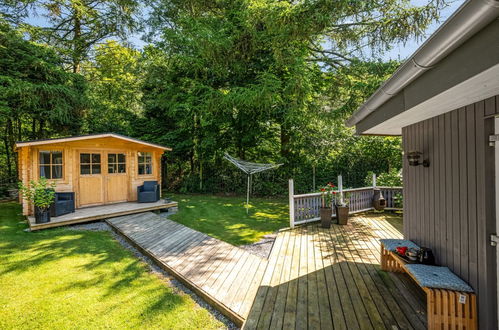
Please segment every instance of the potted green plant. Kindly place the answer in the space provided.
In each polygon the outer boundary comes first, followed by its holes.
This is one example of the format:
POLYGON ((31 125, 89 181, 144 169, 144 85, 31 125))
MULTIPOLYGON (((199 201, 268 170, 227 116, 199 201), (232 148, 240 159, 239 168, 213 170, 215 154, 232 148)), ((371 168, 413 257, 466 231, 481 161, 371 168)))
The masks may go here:
POLYGON ((327 185, 320 189, 321 193, 321 205, 320 212, 321 226, 324 228, 330 228, 331 224, 332 214, 332 203, 334 191, 334 186, 332 183, 328 183, 327 185))
POLYGON ((341 225, 345 225, 348 223, 349 209, 349 195, 345 194, 343 198, 339 194, 335 194, 335 206, 337 221, 337 223, 341 225))
POLYGON ((38 181, 31 180, 28 185, 24 185, 23 183, 19 183, 19 190, 22 196, 22 198, 34 204, 35 210, 35 223, 43 223, 50 222, 50 214, 49 209, 54 200, 55 196, 55 182, 49 183, 46 178, 43 177, 38 181))

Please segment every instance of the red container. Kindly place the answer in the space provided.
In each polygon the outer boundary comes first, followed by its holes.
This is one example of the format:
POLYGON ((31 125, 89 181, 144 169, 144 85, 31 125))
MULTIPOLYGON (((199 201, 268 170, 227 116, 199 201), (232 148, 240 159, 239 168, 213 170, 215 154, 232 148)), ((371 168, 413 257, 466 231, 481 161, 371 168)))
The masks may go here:
POLYGON ((397 247, 396 249, 397 253, 399 253, 401 255, 405 255, 408 248, 407 246, 403 246, 401 247, 397 247))

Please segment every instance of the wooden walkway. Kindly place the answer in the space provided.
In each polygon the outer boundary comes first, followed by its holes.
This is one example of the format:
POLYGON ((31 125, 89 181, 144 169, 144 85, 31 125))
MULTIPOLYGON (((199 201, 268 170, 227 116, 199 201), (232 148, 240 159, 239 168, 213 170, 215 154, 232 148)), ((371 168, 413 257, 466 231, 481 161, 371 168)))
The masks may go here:
POLYGON ((322 229, 316 224, 279 232, 268 260, 253 255, 241 249, 150 213, 138 214, 108 220, 109 224, 160 265, 240 326, 247 329, 426 329, 426 316, 423 292, 407 277, 401 274, 385 273, 380 270, 380 238, 396 238, 402 236, 395 222, 390 223, 385 216, 361 215, 350 218, 350 223, 346 226, 333 225, 332 229, 322 229))
POLYGON ((138 248, 154 260, 163 268, 182 282, 241 327, 248 314, 268 263, 267 259, 262 258, 249 253, 244 250, 154 214, 148 212, 143 214, 125 216, 106 220, 112 227, 127 238, 138 248))
POLYGON ((422 293, 410 279, 401 275, 390 274, 380 271, 380 253, 379 238, 398 238, 402 235, 394 226, 381 217, 369 216, 358 216, 350 219, 349 225, 343 226, 333 225, 331 229, 323 229, 315 224, 280 233, 277 237, 268 264, 251 310, 244 327, 248 329, 426 329, 426 314, 422 293))

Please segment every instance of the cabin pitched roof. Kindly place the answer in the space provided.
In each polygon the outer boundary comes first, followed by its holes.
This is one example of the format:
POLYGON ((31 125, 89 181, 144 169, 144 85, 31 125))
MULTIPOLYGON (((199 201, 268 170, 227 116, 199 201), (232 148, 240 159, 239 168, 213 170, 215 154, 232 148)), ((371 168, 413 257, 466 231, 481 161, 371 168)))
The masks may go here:
POLYGON ((133 138, 126 136, 114 133, 100 133, 98 134, 83 135, 77 136, 56 138, 46 139, 41 140, 21 141, 16 142, 15 148, 19 148, 29 146, 33 146, 49 144, 87 140, 102 138, 109 138, 109 137, 144 145, 160 149, 167 151, 171 151, 171 148, 133 138))

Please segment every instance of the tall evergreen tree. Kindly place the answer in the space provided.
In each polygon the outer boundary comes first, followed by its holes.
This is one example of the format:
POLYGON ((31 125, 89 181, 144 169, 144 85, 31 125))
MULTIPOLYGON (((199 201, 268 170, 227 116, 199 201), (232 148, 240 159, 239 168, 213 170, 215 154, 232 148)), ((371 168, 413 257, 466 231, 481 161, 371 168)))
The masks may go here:
MULTIPOLYGON (((139 133, 155 132, 151 136, 176 147, 178 160, 189 164, 188 172, 196 176, 194 182, 204 182, 209 167, 217 168, 224 150, 243 158, 263 160, 278 160, 288 165, 279 171, 292 175, 306 163, 317 161, 311 154, 311 143, 327 137, 348 144, 353 133, 342 125, 342 121, 397 65, 369 64, 371 72, 359 70, 366 49, 377 55, 394 43, 420 36, 430 23, 436 20, 444 2, 432 0, 421 6, 414 6, 407 0, 362 1, 330 0, 277 1, 267 0, 154 0, 150 23, 152 32, 150 36, 156 47, 151 54, 145 82, 144 96, 147 119, 139 133), (371 79, 363 86, 355 82, 363 76, 371 79), (348 84, 357 88, 351 96, 345 90, 348 84), (333 126, 337 127, 335 135, 323 133, 333 126)), ((179 165, 179 171, 186 170, 179 165)), ((359 176, 363 182, 364 173, 359 176)), ((329 159, 333 150, 329 149, 329 159)))
POLYGON ((85 95, 86 84, 82 76, 70 73, 64 70, 61 60, 51 48, 25 40, 22 35, 14 30, 6 22, 0 22, 0 127, 2 134, 4 153, 8 176, 14 176, 15 172, 13 147, 16 140, 36 139, 65 134, 77 134, 81 128, 83 112, 86 104, 85 95))
POLYGON ((32 27, 28 28, 33 38, 58 48, 60 54, 73 73, 80 72, 81 63, 88 58, 89 53, 95 45, 111 37, 125 38, 137 28, 138 24, 135 16, 138 11, 140 2, 136 0, 18 0, 14 1, 8 0, 3 3, 2 9, 6 12, 5 16, 18 23, 26 24, 28 16, 39 15, 47 19, 48 26, 32 27))

